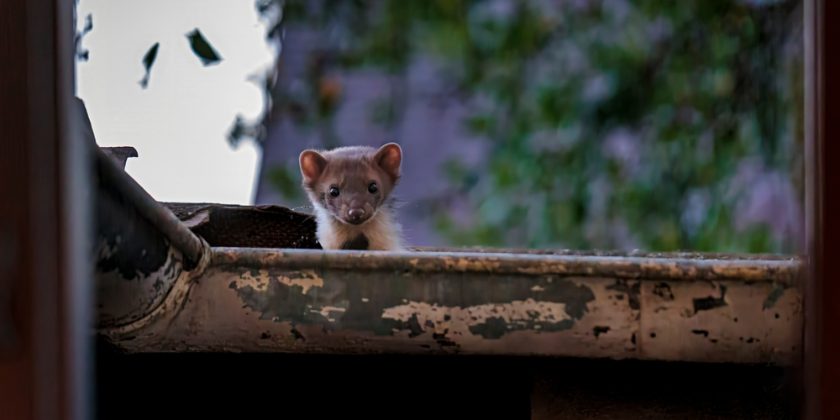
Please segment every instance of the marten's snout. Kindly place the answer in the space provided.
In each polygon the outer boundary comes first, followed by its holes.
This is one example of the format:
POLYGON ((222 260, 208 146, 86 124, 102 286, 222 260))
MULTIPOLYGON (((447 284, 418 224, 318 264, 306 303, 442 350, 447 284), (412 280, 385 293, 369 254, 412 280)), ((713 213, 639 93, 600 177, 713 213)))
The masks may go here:
POLYGON ((367 213, 364 208, 358 207, 353 207, 348 210, 347 215, 347 220, 352 223, 357 224, 364 222, 367 218, 367 213))

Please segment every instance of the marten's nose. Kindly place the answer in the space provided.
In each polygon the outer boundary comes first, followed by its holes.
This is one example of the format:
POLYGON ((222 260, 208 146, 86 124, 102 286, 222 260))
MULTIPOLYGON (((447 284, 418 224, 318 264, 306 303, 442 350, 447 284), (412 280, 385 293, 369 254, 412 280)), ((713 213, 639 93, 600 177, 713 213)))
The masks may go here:
POLYGON ((356 222, 360 221, 364 218, 365 214, 365 210, 362 208, 351 208, 348 212, 348 217, 349 217, 351 221, 356 222))

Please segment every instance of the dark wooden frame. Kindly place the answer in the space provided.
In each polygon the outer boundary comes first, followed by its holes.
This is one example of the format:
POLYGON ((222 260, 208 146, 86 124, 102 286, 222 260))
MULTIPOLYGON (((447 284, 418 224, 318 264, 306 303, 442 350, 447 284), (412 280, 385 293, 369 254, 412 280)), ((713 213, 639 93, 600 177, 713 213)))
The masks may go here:
POLYGON ((0 405, 3 419, 89 419, 90 349, 89 343, 90 307, 89 206, 88 148, 82 144, 73 111, 74 74, 74 29, 72 1, 6 0, 0 2, 0 56, 4 57, 0 70, 0 185, 0 405))
POLYGON ((840 321, 840 305, 835 301, 840 295, 840 265, 830 260, 837 255, 840 226, 835 216, 840 208, 832 198, 830 187, 840 184, 840 171, 836 170, 838 163, 832 159, 838 156, 840 128, 840 84, 830 76, 840 71, 840 61, 836 55, 830 53, 828 47, 840 41, 840 29, 832 18, 840 16, 840 6, 836 1, 808 0, 806 4, 805 22, 806 74, 806 119, 806 217, 808 253, 811 262, 805 290, 806 326, 804 359, 805 381, 804 385, 805 399, 804 414, 806 418, 840 418, 840 342, 836 322, 840 321))

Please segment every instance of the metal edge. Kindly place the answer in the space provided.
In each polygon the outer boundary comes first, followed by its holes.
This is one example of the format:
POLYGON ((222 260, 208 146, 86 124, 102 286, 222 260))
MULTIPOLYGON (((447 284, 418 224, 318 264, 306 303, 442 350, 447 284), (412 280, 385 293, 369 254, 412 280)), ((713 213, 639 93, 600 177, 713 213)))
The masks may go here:
POLYGON ((676 255, 660 254, 655 257, 582 255, 550 255, 483 252, 451 252, 433 251, 411 252, 359 251, 329 251, 315 250, 211 247, 211 266, 236 266, 256 268, 271 267, 298 269, 380 270, 395 271, 512 274, 551 275, 594 277, 607 277, 627 279, 658 279, 679 281, 716 280, 732 280, 748 282, 773 282, 793 287, 798 284, 803 265, 801 258, 794 256, 774 259, 738 258, 692 258, 676 255))

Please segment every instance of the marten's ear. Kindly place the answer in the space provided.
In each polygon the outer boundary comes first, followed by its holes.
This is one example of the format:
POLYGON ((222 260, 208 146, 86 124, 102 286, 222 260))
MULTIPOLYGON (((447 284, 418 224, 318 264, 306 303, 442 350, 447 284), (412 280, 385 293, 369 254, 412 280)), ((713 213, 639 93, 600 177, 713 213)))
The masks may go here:
POLYGON ((299 163, 302 176, 305 183, 310 184, 316 182, 323 172, 327 164, 327 160, 320 154, 313 150, 304 150, 299 157, 299 163))
POLYGON ((401 172, 402 149, 397 143, 387 143, 379 148, 375 156, 374 161, 391 177, 391 181, 395 182, 399 179, 401 172))

